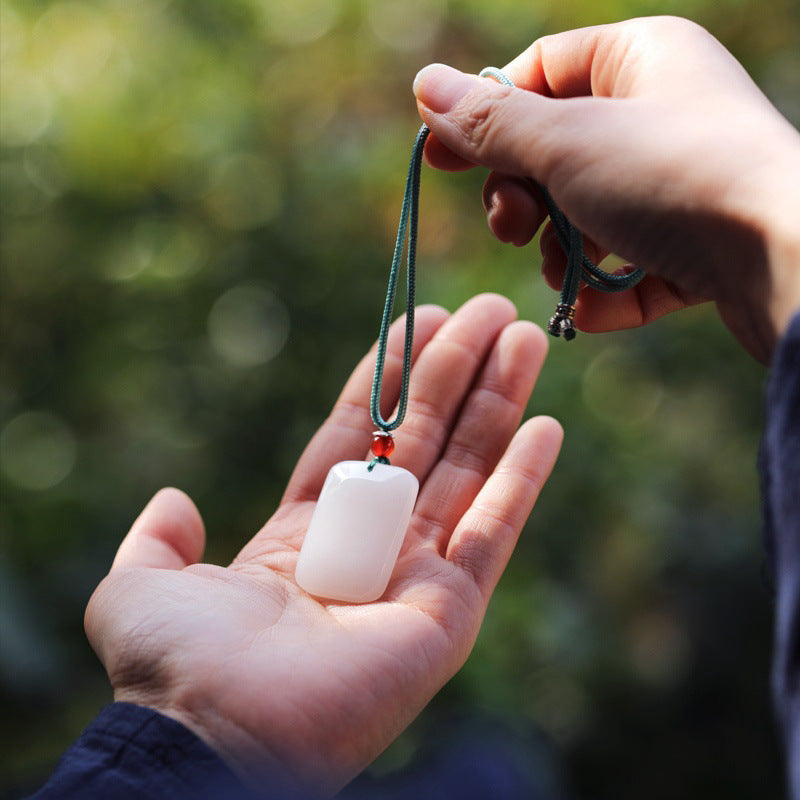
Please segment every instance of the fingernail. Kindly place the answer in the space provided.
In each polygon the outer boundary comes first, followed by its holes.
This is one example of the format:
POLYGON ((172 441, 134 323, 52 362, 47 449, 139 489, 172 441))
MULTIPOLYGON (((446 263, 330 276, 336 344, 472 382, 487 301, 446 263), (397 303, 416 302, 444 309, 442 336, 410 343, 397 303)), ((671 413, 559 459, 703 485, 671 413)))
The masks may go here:
POLYGON ((428 108, 437 113, 448 113, 462 97, 475 87, 476 78, 442 64, 432 64, 423 68, 414 79, 413 91, 418 100, 428 108))

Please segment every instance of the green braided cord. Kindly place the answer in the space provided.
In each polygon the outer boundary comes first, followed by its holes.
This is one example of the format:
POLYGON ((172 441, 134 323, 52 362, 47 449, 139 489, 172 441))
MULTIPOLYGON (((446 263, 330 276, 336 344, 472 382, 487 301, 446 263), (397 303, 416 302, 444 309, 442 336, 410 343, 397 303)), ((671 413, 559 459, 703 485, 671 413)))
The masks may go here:
POLYGON ((380 463, 386 465, 390 465, 390 462, 388 458, 384 456, 377 456, 372 459, 369 463, 367 467, 368 472, 371 472, 374 468, 376 464, 380 463))
MULTIPOLYGON (((581 253, 582 279, 589 285, 601 291, 612 292, 620 291, 630 288, 640 281, 643 276, 641 270, 622 275, 613 275, 604 271, 594 264, 585 254, 581 253)), ((560 243, 566 254, 569 249, 571 232, 575 228, 560 210, 547 189, 543 186, 537 183, 537 188, 541 193, 560 243)))
POLYGON ((415 275, 420 177, 424 145, 430 131, 424 124, 419 130, 413 145, 402 205, 397 237, 390 271, 387 293, 378 340, 378 349, 370 403, 370 412, 373 423, 387 433, 399 427, 406 415, 413 343, 415 299, 415 275), (394 420, 388 422, 382 418, 380 411, 380 399, 389 329, 394 305, 397 279, 407 239, 407 282, 405 338, 401 385, 398 407, 394 420))
MULTIPOLYGON (((413 145, 402 204, 397 236, 390 270, 386 299, 379 333, 376 363, 370 401, 370 415, 375 426, 388 433, 398 428, 404 419, 407 408, 414 330, 416 249, 421 167, 425 142, 430 132, 425 124, 418 131, 413 145), (380 402, 389 330, 395 300, 397 281, 404 249, 407 249, 406 323, 401 386, 396 416, 391 422, 384 420, 380 412, 380 402)), ((537 188, 543 197, 559 241, 566 255, 567 263, 560 299, 562 307, 573 307, 582 280, 592 287, 607 292, 615 292, 630 288, 640 281, 644 274, 638 269, 626 275, 611 275, 594 264, 583 252, 582 234, 561 211, 546 188, 536 181, 537 188)), ((488 67, 480 72, 480 77, 491 77, 505 85, 514 87, 513 83, 500 69, 488 67)), ((567 328, 553 329, 553 320, 565 318, 558 309, 547 330, 558 336, 562 330, 566 338, 573 338, 574 332, 569 318, 567 328)), ((388 459, 379 456, 370 462, 369 470, 377 463, 389 463, 388 459)))
MULTIPOLYGON (((573 310, 582 279, 589 287, 606 292, 616 292, 625 290, 635 286, 645 275, 639 268, 623 275, 613 275, 606 272, 593 263, 584 253, 581 233, 561 211, 546 188, 536 181, 535 184, 545 203, 559 242, 566 256, 567 263, 560 296, 560 305, 548 328, 549 333, 558 336, 563 331, 566 338, 574 338, 574 330, 569 321, 569 332, 557 324, 564 316, 559 307, 573 308, 573 310)), ((514 84, 506 74, 494 67, 488 67, 480 72, 480 77, 490 77, 505 85, 514 88, 514 84)))

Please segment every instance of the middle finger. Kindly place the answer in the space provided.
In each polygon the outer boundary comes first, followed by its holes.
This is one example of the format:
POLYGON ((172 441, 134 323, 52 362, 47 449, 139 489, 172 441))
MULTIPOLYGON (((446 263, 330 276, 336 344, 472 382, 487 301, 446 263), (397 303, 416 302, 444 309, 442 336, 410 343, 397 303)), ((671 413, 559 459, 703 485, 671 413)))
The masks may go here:
POLYGON ((407 415, 404 423, 395 435, 396 447, 392 463, 410 470, 419 479, 421 486, 438 459, 454 425, 462 404, 501 331, 516 318, 516 309, 508 299, 495 294, 485 294, 471 299, 450 317, 424 349, 412 371, 407 415))

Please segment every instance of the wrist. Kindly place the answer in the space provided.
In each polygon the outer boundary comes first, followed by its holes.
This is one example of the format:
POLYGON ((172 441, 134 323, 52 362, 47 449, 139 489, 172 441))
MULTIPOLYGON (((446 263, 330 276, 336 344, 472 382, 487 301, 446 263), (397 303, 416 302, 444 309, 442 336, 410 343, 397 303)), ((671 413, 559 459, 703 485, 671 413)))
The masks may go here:
POLYGON ((800 135, 787 124, 782 136, 772 138, 773 150, 758 166, 752 166, 738 186, 734 215, 755 234, 759 254, 754 272, 748 277, 731 264, 730 274, 739 275, 738 285, 731 295, 732 304, 749 310, 750 325, 764 346, 758 356, 763 361, 768 361, 774 347, 787 328, 792 318, 800 309, 800 135))
POLYGON ((245 787, 259 796, 267 784, 270 788, 270 796, 296 800, 306 800, 331 796, 348 781, 334 777, 315 764, 296 765, 287 753, 270 750, 266 743, 226 715, 221 713, 209 702, 201 703, 203 710, 195 711, 196 703, 168 697, 163 693, 153 693, 117 689, 114 693, 114 703, 125 703, 145 707, 180 724, 216 754, 245 787))
POLYGON ((218 718, 217 724, 201 718, 160 692, 153 693, 131 689, 115 689, 114 694, 115 703, 131 704, 149 709, 180 724, 217 754, 222 761, 244 782, 248 783, 248 770, 245 765, 247 760, 240 751, 245 747, 243 742, 238 742, 237 732, 222 730, 227 724, 224 719, 218 718))
MULTIPOLYGON (((767 253, 771 268, 771 283, 768 303, 770 317, 777 336, 780 337, 787 329, 794 315, 800 311, 800 190, 796 190, 796 194, 791 211, 787 214, 779 214, 767 243, 767 253), (788 220, 793 215, 794 221, 788 220)), ((800 158, 798 171, 794 173, 796 181, 800 184, 800 158)))

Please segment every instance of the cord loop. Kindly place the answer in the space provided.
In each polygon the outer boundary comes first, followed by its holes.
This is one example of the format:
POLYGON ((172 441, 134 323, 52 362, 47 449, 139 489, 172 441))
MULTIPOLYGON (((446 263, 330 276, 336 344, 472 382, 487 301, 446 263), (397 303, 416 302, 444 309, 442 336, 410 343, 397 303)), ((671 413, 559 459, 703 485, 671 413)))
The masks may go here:
MULTIPOLYGON (((644 273, 638 268, 626 274, 614 275, 606 272, 593 263, 584 253, 581 233, 558 207, 546 187, 535 181, 534 182, 545 203, 559 242, 566 256, 566 268, 559 301, 554 314, 547 325, 548 332, 555 337, 562 336, 567 340, 573 340, 576 334, 574 323, 575 304, 582 280, 591 287, 600 291, 613 293, 632 288, 644 277, 644 273)), ((487 67, 480 72, 480 77, 490 77, 507 86, 515 88, 514 84, 506 74, 494 67, 487 67)))
MULTIPOLYGON (((390 270, 386 298, 380 327, 375 369, 370 400, 371 418, 376 427, 387 434, 398 428, 404 419, 407 409, 414 329, 417 232, 421 167, 425 142, 430 132, 429 128, 423 124, 417 134, 413 144, 402 204, 397 236, 390 270), (385 420, 380 413, 380 402, 389 330, 395 300, 398 276, 404 251, 407 251, 406 316, 404 350, 400 392, 395 417, 391 420, 385 420)), ((540 183, 534 182, 544 201, 567 262, 559 303, 547 326, 549 334, 571 340, 576 336, 574 321, 576 299, 582 281, 593 288, 607 292, 618 292, 632 287, 642 279, 644 273, 638 269, 624 275, 612 275, 599 268, 584 253, 582 235, 558 207, 547 189, 540 183)), ((513 82, 500 70, 494 67, 487 67, 480 72, 480 77, 490 77, 507 86, 514 87, 513 82)), ((378 463, 389 463, 388 458, 380 456, 373 459, 369 467, 370 471, 378 463)))

